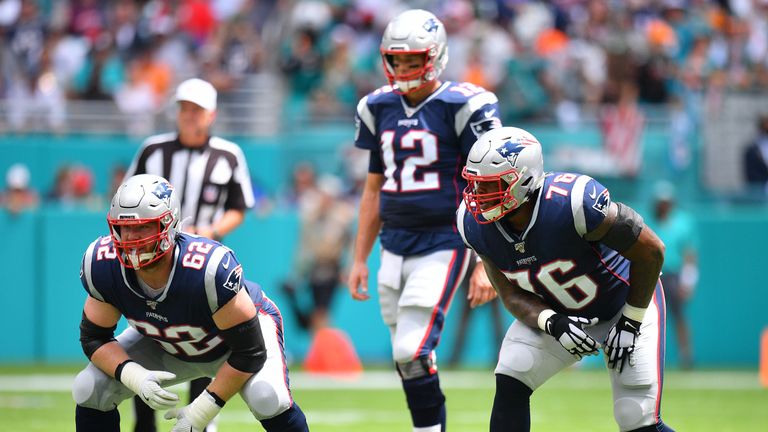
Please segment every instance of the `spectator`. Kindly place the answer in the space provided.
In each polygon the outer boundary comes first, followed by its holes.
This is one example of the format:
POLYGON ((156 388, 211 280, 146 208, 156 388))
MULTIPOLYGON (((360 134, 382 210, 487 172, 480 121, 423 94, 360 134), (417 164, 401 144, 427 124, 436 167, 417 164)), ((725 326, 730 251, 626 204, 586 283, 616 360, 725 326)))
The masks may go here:
POLYGON ((351 238, 351 226, 355 216, 354 209, 350 203, 342 199, 342 182, 334 176, 323 176, 318 182, 317 187, 303 194, 299 203, 299 215, 301 219, 300 245, 296 253, 294 277, 283 285, 289 300, 289 304, 296 315, 301 326, 314 332, 329 325, 328 312, 334 293, 340 282, 343 253, 351 238), (297 288, 306 284, 309 288, 312 296, 312 306, 309 312, 302 310, 296 295, 297 288))
POLYGON ((668 182, 659 182, 656 187, 653 212, 647 223, 664 243, 666 247, 665 257, 662 269, 661 279, 664 289, 667 304, 675 324, 676 334, 678 343, 680 367, 684 369, 691 369, 694 363, 693 352, 691 342, 690 327, 685 316, 685 306, 692 296, 698 280, 697 251, 698 240, 694 221, 690 215, 676 208, 674 186, 668 182))
POLYGON ((743 161, 745 178, 750 188, 755 190, 764 195, 768 193, 768 114, 764 114, 760 116, 758 123, 758 134, 754 141, 746 148, 743 161))
POLYGON ((39 198, 37 192, 30 187, 30 172, 26 165, 22 163, 16 163, 11 166, 6 173, 6 186, 4 191, 0 192, 0 208, 4 208, 13 215, 18 214, 28 209, 33 209, 37 207, 39 203, 39 198))

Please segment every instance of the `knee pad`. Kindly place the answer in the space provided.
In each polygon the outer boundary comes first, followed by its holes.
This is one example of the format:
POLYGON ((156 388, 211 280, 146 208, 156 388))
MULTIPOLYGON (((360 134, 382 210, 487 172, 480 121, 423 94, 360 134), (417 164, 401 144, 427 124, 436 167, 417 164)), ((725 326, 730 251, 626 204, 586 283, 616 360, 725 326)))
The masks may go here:
POLYGON ((72 389, 72 395, 75 402, 78 405, 90 408, 95 408, 85 404, 90 399, 94 392, 95 386, 95 376, 86 368, 77 375, 74 381, 72 389))
POLYGON ((621 431, 629 431, 634 430, 654 422, 647 414, 643 406, 638 400, 626 397, 617 399, 614 403, 614 417, 621 431))
POLYGON ((242 396, 257 420, 262 420, 271 418, 276 416, 287 410, 291 405, 291 401, 287 391, 283 392, 279 391, 270 383, 262 380, 255 381, 249 382, 243 391, 242 396))
POLYGON ((433 375, 437 373, 437 368, 435 364, 435 355, 433 351, 430 356, 420 357, 414 360, 405 362, 395 362, 396 368, 399 374, 403 380, 409 380, 423 377, 433 375))

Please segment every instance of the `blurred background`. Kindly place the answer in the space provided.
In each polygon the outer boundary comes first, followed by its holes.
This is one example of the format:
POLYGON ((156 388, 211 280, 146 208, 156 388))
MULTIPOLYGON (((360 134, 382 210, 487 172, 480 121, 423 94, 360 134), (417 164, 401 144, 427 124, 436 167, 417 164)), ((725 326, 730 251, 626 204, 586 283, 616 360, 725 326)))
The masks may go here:
MULTIPOLYGON (((39 0, 0 0, 0 225, 2 278, 0 328, 10 329, 0 347, 0 363, 85 363, 77 333, 85 293, 77 279, 82 253, 95 236, 105 234, 108 201, 145 136, 174 129, 173 89, 185 78, 202 77, 219 89, 219 111, 213 132, 243 147, 255 188, 256 204, 240 227, 225 240, 243 263, 247 278, 259 282, 284 311, 288 355, 300 364, 309 350, 312 329, 289 304, 312 309, 306 273, 307 254, 318 253, 299 234, 313 222, 307 208, 319 193, 344 215, 354 208, 367 170, 367 155, 354 150, 354 109, 359 98, 385 83, 378 48, 384 24, 405 8, 420 7, 434 11, 448 27, 450 61, 442 79, 468 81, 497 92, 504 124, 529 129, 545 147, 545 169, 583 171, 609 187, 615 199, 637 208, 667 242, 670 262, 685 281, 690 344, 678 342, 676 318, 669 316, 667 362, 671 368, 758 368, 759 336, 768 321, 764 274, 768 225, 768 0, 556 0, 545 2, 514 0, 343 0, 321 1, 257 0, 39 0), (675 223, 665 227, 659 202, 676 213, 675 223)), ((459 324, 464 292, 459 291, 437 354, 458 366, 487 367, 494 364, 499 345, 492 305, 480 308, 459 324), (455 347, 460 324, 467 332, 462 345, 455 347)), ((379 317, 377 300, 354 303, 340 283, 324 324, 347 332, 364 365, 389 363, 388 333, 379 317)), ((512 316, 503 312, 504 326, 512 316)))

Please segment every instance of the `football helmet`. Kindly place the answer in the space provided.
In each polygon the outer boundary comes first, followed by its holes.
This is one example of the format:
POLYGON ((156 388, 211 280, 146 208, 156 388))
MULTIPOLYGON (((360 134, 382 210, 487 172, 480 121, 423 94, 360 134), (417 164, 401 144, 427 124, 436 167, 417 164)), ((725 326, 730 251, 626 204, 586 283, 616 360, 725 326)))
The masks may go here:
POLYGON ((180 214, 180 200, 174 188, 166 179, 156 175, 140 174, 129 178, 119 187, 112 200, 107 219, 117 256, 122 265, 128 268, 137 269, 155 262, 172 250, 178 233, 180 214), (157 228, 155 233, 139 239, 124 239, 121 232, 124 227, 141 225, 154 222, 157 228))
POLYGON ((419 9, 404 11, 394 18, 387 26, 383 34, 380 49, 385 74, 390 84, 400 93, 410 93, 437 79, 446 67, 448 59, 448 52, 446 31, 443 23, 430 12, 419 9), (396 75, 392 59, 396 54, 423 54, 425 58, 425 65, 420 70, 400 75, 396 75))
POLYGON ((501 127, 487 132, 480 136, 471 148, 462 176, 469 182, 463 193, 467 210, 482 224, 494 222, 519 207, 531 197, 535 191, 541 187, 544 177, 542 149, 540 144, 534 136, 525 130, 513 127, 501 127))

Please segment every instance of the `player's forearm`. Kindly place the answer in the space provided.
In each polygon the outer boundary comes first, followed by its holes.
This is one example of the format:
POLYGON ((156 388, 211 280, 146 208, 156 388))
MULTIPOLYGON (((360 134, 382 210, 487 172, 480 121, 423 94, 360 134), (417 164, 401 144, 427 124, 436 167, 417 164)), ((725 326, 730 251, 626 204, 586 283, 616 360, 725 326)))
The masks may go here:
POLYGON ((534 328, 538 327, 537 320, 540 313, 544 310, 549 308, 541 298, 532 293, 523 290, 513 285, 490 260, 484 258, 482 261, 488 277, 497 292, 505 307, 510 313, 527 325, 534 328))
POLYGON ((243 386, 254 374, 240 371, 234 368, 226 362, 224 362, 217 372, 214 380, 208 387, 209 391, 213 392, 225 401, 227 401, 237 393, 238 393, 243 386))
POLYGON ((631 306, 639 308, 646 308, 650 302, 660 275, 661 269, 664 259, 664 246, 660 239, 646 225, 641 232, 637 242, 624 253, 624 256, 630 259, 630 291, 627 298, 627 303, 631 306))
POLYGON ((379 193, 365 190, 361 199, 357 233, 355 243, 355 248, 353 258, 355 262, 366 262, 369 255, 381 228, 381 221, 379 211, 379 193))
POLYGON ((94 352, 90 360, 92 363, 105 373, 112 377, 114 377, 115 370, 119 364, 129 359, 128 355, 122 347, 115 341, 102 345, 102 346, 94 352))

